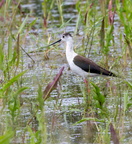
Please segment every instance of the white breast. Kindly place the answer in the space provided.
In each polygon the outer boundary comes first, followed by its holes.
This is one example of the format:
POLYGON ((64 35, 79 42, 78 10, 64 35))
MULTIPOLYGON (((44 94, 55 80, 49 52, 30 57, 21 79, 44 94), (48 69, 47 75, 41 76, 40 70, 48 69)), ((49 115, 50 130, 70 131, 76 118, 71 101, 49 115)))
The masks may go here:
POLYGON ((85 78, 88 74, 88 73, 82 70, 82 69, 75 65, 73 61, 75 56, 79 55, 78 54, 74 52, 74 51, 70 49, 71 50, 67 49, 66 50, 66 57, 69 64, 71 70, 82 77, 83 77, 84 80, 85 78))

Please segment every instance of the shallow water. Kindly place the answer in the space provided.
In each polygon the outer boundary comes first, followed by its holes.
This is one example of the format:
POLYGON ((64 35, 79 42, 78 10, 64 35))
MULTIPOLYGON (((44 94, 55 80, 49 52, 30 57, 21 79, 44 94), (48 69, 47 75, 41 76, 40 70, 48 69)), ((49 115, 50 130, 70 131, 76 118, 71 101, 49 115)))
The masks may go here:
MULTIPOLYGON (((58 45, 47 54, 49 59, 45 59, 44 52, 36 52, 38 48, 42 47, 47 45, 47 34, 42 27, 40 23, 42 19, 42 10, 41 1, 37 0, 31 0, 29 1, 23 0, 21 4, 22 10, 26 10, 26 13, 31 13, 34 17, 29 18, 29 22, 38 17, 37 23, 35 25, 35 29, 31 30, 27 37, 24 45, 23 46, 25 49, 35 61, 34 65, 31 60, 25 53, 23 57, 24 65, 24 69, 30 69, 25 75, 24 85, 31 88, 21 96, 23 103, 23 107, 21 110, 21 117, 18 126, 17 135, 14 143, 27 143, 29 138, 29 134, 27 133, 23 142, 21 134, 24 133, 24 129, 33 112, 32 108, 33 104, 36 101, 38 86, 40 83, 43 89, 44 89, 49 82, 51 82, 62 66, 66 66, 61 77, 60 83, 56 90, 52 91, 50 98, 46 101, 44 106, 45 110, 45 119, 47 130, 47 134, 48 144, 87 144, 93 143, 95 139, 95 134, 99 133, 96 126, 99 122, 86 121, 76 125, 73 125, 77 122, 82 119, 85 104, 81 89, 85 87, 82 79, 71 72, 67 63, 65 56, 65 52, 63 44, 58 45)), ((75 5, 76 1, 67 1, 65 0, 63 4, 64 12, 63 10, 64 21, 68 21, 71 17, 72 18, 69 24, 65 27, 60 27, 59 14, 56 6, 52 10, 52 17, 54 17, 54 21, 49 21, 48 27, 47 29, 49 35, 50 33, 53 40, 49 42, 59 39, 61 33, 65 31, 73 33, 75 29, 77 18, 77 10, 75 10, 75 5)), ((103 94, 105 94, 108 96, 106 102, 111 113, 114 112, 116 100, 116 92, 114 93, 115 88, 117 84, 121 83, 121 88, 124 85, 116 78, 94 77, 90 77, 88 81, 92 81, 98 85, 103 90, 103 94), (110 90, 113 91, 113 96, 108 94, 110 90), (106 84, 110 85, 107 89, 106 84)), ((94 43, 95 45, 90 54, 90 58, 96 62, 100 60, 102 56, 99 51, 99 43, 95 41, 94 43)), ((124 125, 125 129, 126 142, 130 139, 131 135, 130 130, 131 130, 130 121, 130 115, 127 116, 124 125)), ((80 30, 80 35, 75 36, 75 47, 77 46, 76 50, 79 51, 78 45, 82 46, 79 41, 83 39, 83 31, 80 30)), ((125 71, 127 75, 126 80, 131 78, 130 63, 129 64, 125 71)), ((38 122, 35 118, 32 122, 32 128, 36 130, 38 129, 38 122)), ((118 28, 116 28, 118 26, 118 22, 115 22, 115 33, 118 39, 118 28)), ((112 48, 110 52, 112 54, 114 50, 112 48)), ((122 51, 118 47, 117 51, 122 51)), ((116 41, 118 46, 118 40, 117 41, 116 41)), ((123 94, 120 96, 123 97, 123 94)), ((116 20, 118 21, 118 17, 116 20)), ((103 123, 100 125, 104 125, 103 123)), ((85 3, 85 1, 82 2, 85 3)))
MULTIPOLYGON (((65 52, 63 44, 55 47, 59 47, 59 51, 53 50, 48 54, 49 58, 48 60, 44 60, 44 54, 43 52, 31 54, 32 58, 35 60, 35 64, 27 74, 26 76, 27 82, 27 86, 29 83, 31 88, 28 95, 24 95, 23 97, 31 101, 35 99, 36 95, 37 88, 38 88, 37 84, 40 83, 43 85, 43 88, 50 82, 62 66, 66 66, 62 76, 60 85, 58 89, 53 91, 50 98, 46 101, 45 106, 45 116, 47 123, 46 122, 49 143, 62 144, 75 144, 77 143, 82 144, 93 143, 96 135, 97 131, 95 124, 91 122, 84 122, 78 125, 74 125, 77 121, 81 120, 82 116, 82 112, 85 108, 81 106, 84 102, 81 91, 81 85, 84 85, 82 79, 76 76, 69 70, 65 57, 65 52)), ((59 14, 56 6, 52 10, 52 17, 54 17, 54 21, 50 22, 49 20, 49 26, 48 31, 52 34, 58 33, 57 38, 53 38, 53 41, 59 38, 61 33, 63 33, 65 30, 69 32, 74 32, 76 23, 77 15, 76 16, 77 11, 75 9, 75 2, 68 1, 64 1, 63 6, 64 10, 63 12, 64 20, 67 21, 71 18, 70 24, 63 28, 59 28, 60 23, 59 18, 59 14), (52 27, 53 23, 55 25, 52 27)), ((36 24, 37 29, 36 29, 39 36, 38 40, 35 41, 35 43, 32 41, 31 36, 36 39, 36 36, 30 34, 28 40, 32 44, 25 48, 29 51, 35 50, 34 45, 42 46, 46 45, 44 40, 40 41, 40 37, 45 37, 40 25, 39 26, 39 22, 42 16, 41 1, 30 1, 29 5, 26 1, 22 5, 23 8, 32 11, 35 17, 39 17, 38 22, 38 27, 36 24), (40 44, 36 43, 39 41, 40 44)), ((110 84, 114 81, 115 88, 118 80, 114 78, 108 78, 104 79, 104 77, 96 77, 94 78, 90 78, 91 81, 93 81, 101 86, 100 81, 104 86, 108 80, 110 84)), ((107 96, 107 101, 111 103, 111 105, 108 105, 109 110, 113 111, 112 108, 114 108, 115 98, 110 97, 109 99, 107 96)), ((28 109, 28 101, 27 104, 25 102, 25 110, 21 113, 24 113, 25 121, 30 117, 30 112, 26 110, 28 109)), ((128 135, 128 140, 130 135, 129 133, 130 129, 129 121, 124 124, 125 128, 126 126, 126 131, 125 135, 128 135)), ((90 56, 95 62, 102 57, 99 55, 95 57, 95 53, 91 52, 90 56)), ((115 33, 117 36, 117 45, 118 43, 118 18, 116 18, 115 27, 115 33)), ((30 59, 25 56, 24 58, 25 64, 25 68, 32 64, 31 63, 30 59)), ((75 37, 75 41, 81 40, 83 36, 83 32, 80 31, 80 36, 75 37)), ((95 44, 94 49, 98 49, 98 45, 95 44)), ((128 74, 128 80, 130 77, 130 73, 126 73, 128 74)), ((37 121, 33 124, 37 127, 37 121)), ((82 45, 78 43, 74 45, 82 45)), ((111 54, 113 51, 111 48, 111 54)))

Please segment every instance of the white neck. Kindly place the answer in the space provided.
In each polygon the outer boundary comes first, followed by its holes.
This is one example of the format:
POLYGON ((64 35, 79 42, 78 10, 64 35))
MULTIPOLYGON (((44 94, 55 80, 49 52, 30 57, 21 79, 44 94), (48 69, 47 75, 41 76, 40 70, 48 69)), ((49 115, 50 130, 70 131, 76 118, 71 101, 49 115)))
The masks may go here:
POLYGON ((73 52, 73 41, 69 41, 67 42, 66 43, 66 53, 69 52, 69 53, 73 52))
POLYGON ((74 52, 73 47, 73 40, 71 41, 67 41, 66 44, 66 56, 68 63, 72 60, 73 60, 73 59, 77 54, 74 52))

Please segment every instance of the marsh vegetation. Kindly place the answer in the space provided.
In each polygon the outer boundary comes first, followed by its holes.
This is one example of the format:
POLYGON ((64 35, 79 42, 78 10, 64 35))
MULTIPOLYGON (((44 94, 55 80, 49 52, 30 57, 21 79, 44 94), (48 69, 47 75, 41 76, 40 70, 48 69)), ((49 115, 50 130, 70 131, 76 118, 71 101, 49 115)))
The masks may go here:
POLYGON ((6 144, 10 143, 15 144, 21 143, 40 144, 85 144, 92 143, 107 144, 111 143, 118 144, 132 144, 132 120, 131 116, 132 108, 132 69, 131 65, 132 59, 132 0, 118 0, 114 1, 110 0, 76 0, 72 1, 68 0, 32 0, 28 1, 24 0, 1 0, 0 5, 0 118, 0 144, 6 144), (70 71, 65 56, 65 47, 64 43, 50 47, 45 47, 50 43, 57 40, 65 32, 70 32, 74 38, 75 51, 81 55, 88 57, 101 66, 114 72, 121 77, 88 77, 89 84, 87 88, 81 78, 70 71))

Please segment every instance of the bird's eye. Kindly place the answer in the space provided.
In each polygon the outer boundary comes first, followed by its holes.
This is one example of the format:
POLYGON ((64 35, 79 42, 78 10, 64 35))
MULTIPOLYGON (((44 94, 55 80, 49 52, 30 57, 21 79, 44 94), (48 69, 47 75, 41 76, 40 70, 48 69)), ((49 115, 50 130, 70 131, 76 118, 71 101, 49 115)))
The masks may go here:
POLYGON ((63 35, 62 37, 64 38, 66 36, 63 35))

